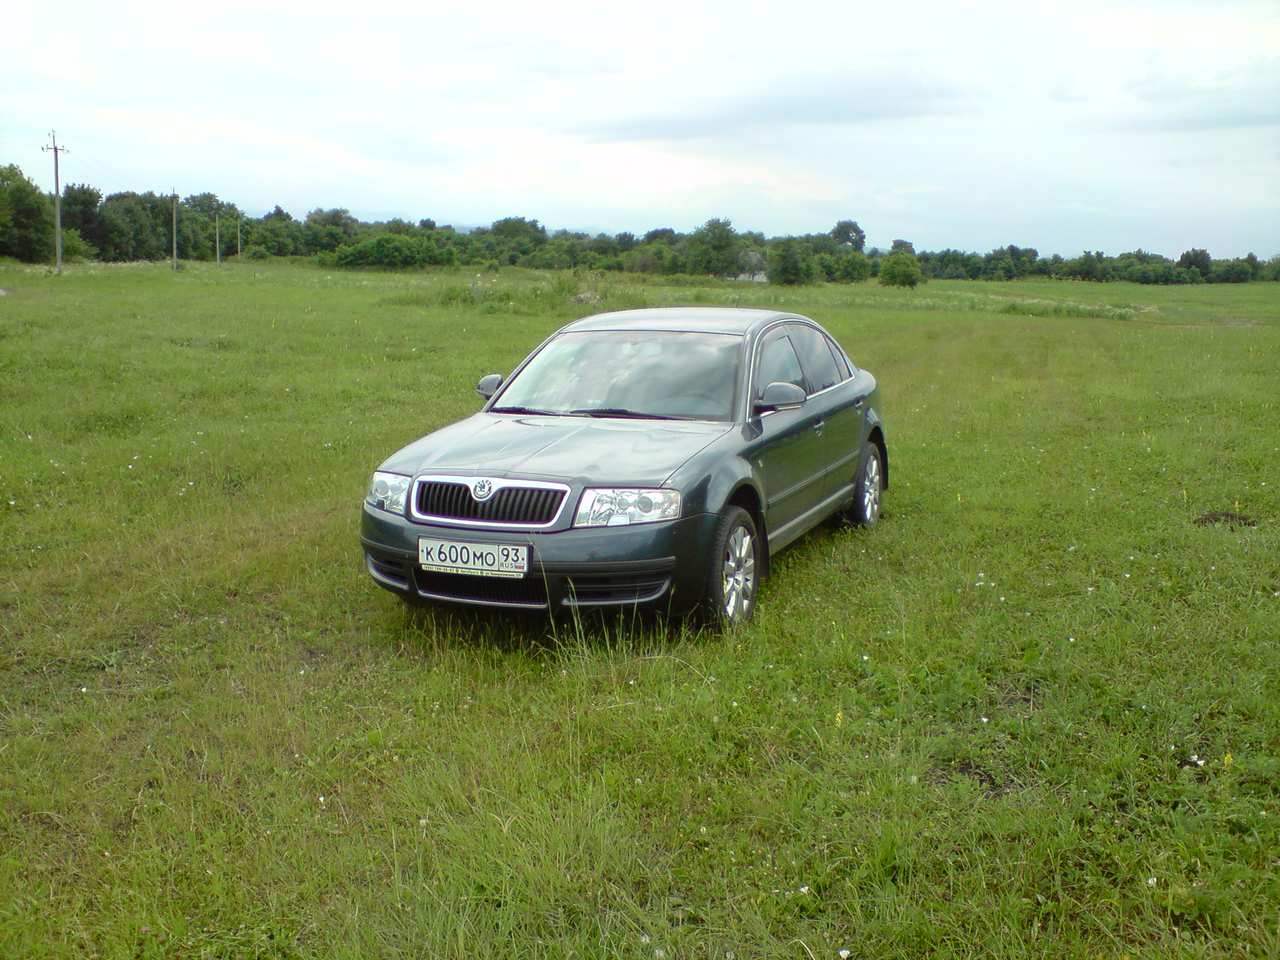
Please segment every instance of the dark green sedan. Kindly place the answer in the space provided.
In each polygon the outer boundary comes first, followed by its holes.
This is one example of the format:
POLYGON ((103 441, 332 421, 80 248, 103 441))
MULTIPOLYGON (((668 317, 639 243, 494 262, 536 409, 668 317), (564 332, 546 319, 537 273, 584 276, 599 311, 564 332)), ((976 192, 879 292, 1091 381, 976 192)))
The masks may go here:
POLYGON ((875 526, 888 480, 888 459, 878 386, 819 325, 804 317, 774 311, 712 308, 659 308, 600 314, 568 324, 543 342, 507 379, 491 373, 476 386, 487 401, 479 413, 421 438, 388 458, 373 475, 363 506, 361 539, 368 571, 377 584, 411 601, 446 602, 527 610, 647 606, 706 614, 713 622, 737 626, 750 618, 771 557, 824 519, 841 512, 863 526, 875 526))

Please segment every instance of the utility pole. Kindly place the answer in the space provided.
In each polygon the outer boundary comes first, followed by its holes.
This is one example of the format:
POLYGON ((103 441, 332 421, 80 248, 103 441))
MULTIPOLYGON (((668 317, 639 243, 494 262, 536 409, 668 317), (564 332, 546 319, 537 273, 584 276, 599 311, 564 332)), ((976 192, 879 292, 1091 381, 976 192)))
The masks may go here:
POLYGON ((242 215, 238 211, 237 220, 237 263, 241 255, 241 227, 242 215))
POLYGON ((63 251, 60 204, 60 185, 59 152, 69 152, 65 146, 59 147, 56 142, 56 131, 50 131, 51 144, 41 148, 45 152, 52 152, 54 158, 55 180, 55 251, 56 272, 59 276, 62 272, 62 255, 63 251))
POLYGON ((215 242, 216 262, 220 267, 221 261, 220 236, 220 210, 215 208, 215 242))
POLYGON ((177 255, 177 196, 175 188, 171 188, 172 218, 172 269, 176 272, 178 268, 177 255))

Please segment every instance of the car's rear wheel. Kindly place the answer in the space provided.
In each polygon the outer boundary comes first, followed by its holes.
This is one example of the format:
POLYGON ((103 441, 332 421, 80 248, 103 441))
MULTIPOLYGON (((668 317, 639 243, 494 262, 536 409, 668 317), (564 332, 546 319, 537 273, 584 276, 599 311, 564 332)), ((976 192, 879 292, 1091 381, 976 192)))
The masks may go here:
POLYGON ((874 527, 878 522, 880 516, 884 476, 882 459, 878 446, 873 442, 868 444, 854 486, 854 500, 848 512, 850 520, 855 524, 866 527, 874 527))
POLYGON ((754 612, 761 568, 761 543, 755 523, 750 513, 738 506, 730 506, 723 514, 713 539, 705 605, 710 620, 719 626, 734 627, 747 623, 754 612))

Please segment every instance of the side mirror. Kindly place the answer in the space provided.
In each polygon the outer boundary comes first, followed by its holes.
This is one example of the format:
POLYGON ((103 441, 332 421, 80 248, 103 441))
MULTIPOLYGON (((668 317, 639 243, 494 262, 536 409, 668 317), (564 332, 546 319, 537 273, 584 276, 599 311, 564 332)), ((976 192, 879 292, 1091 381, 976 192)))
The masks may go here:
POLYGON ((485 375, 480 379, 475 388, 477 393, 487 400, 494 395, 503 382, 504 378, 502 374, 495 374, 485 375))
POLYGON ((795 408, 805 404, 807 397, 804 389, 792 383, 776 381, 768 384, 760 397, 754 405, 754 412, 758 414, 770 411, 795 408))

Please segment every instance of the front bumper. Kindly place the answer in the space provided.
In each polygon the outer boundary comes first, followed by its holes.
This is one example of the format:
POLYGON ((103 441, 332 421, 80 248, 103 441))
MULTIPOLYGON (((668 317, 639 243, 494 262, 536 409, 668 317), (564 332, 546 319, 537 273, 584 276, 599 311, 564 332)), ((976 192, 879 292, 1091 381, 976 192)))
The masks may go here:
POLYGON ((367 570, 377 584, 405 598, 514 609, 555 611, 572 608, 655 606, 677 610, 690 609, 704 593, 710 544, 717 520, 714 514, 698 514, 673 521, 604 528, 571 528, 546 532, 524 531, 499 531, 415 522, 363 505, 361 537, 367 570), (422 571, 418 563, 418 538, 422 536, 484 543, 527 544, 530 548, 530 570, 526 577, 514 579, 422 571))

